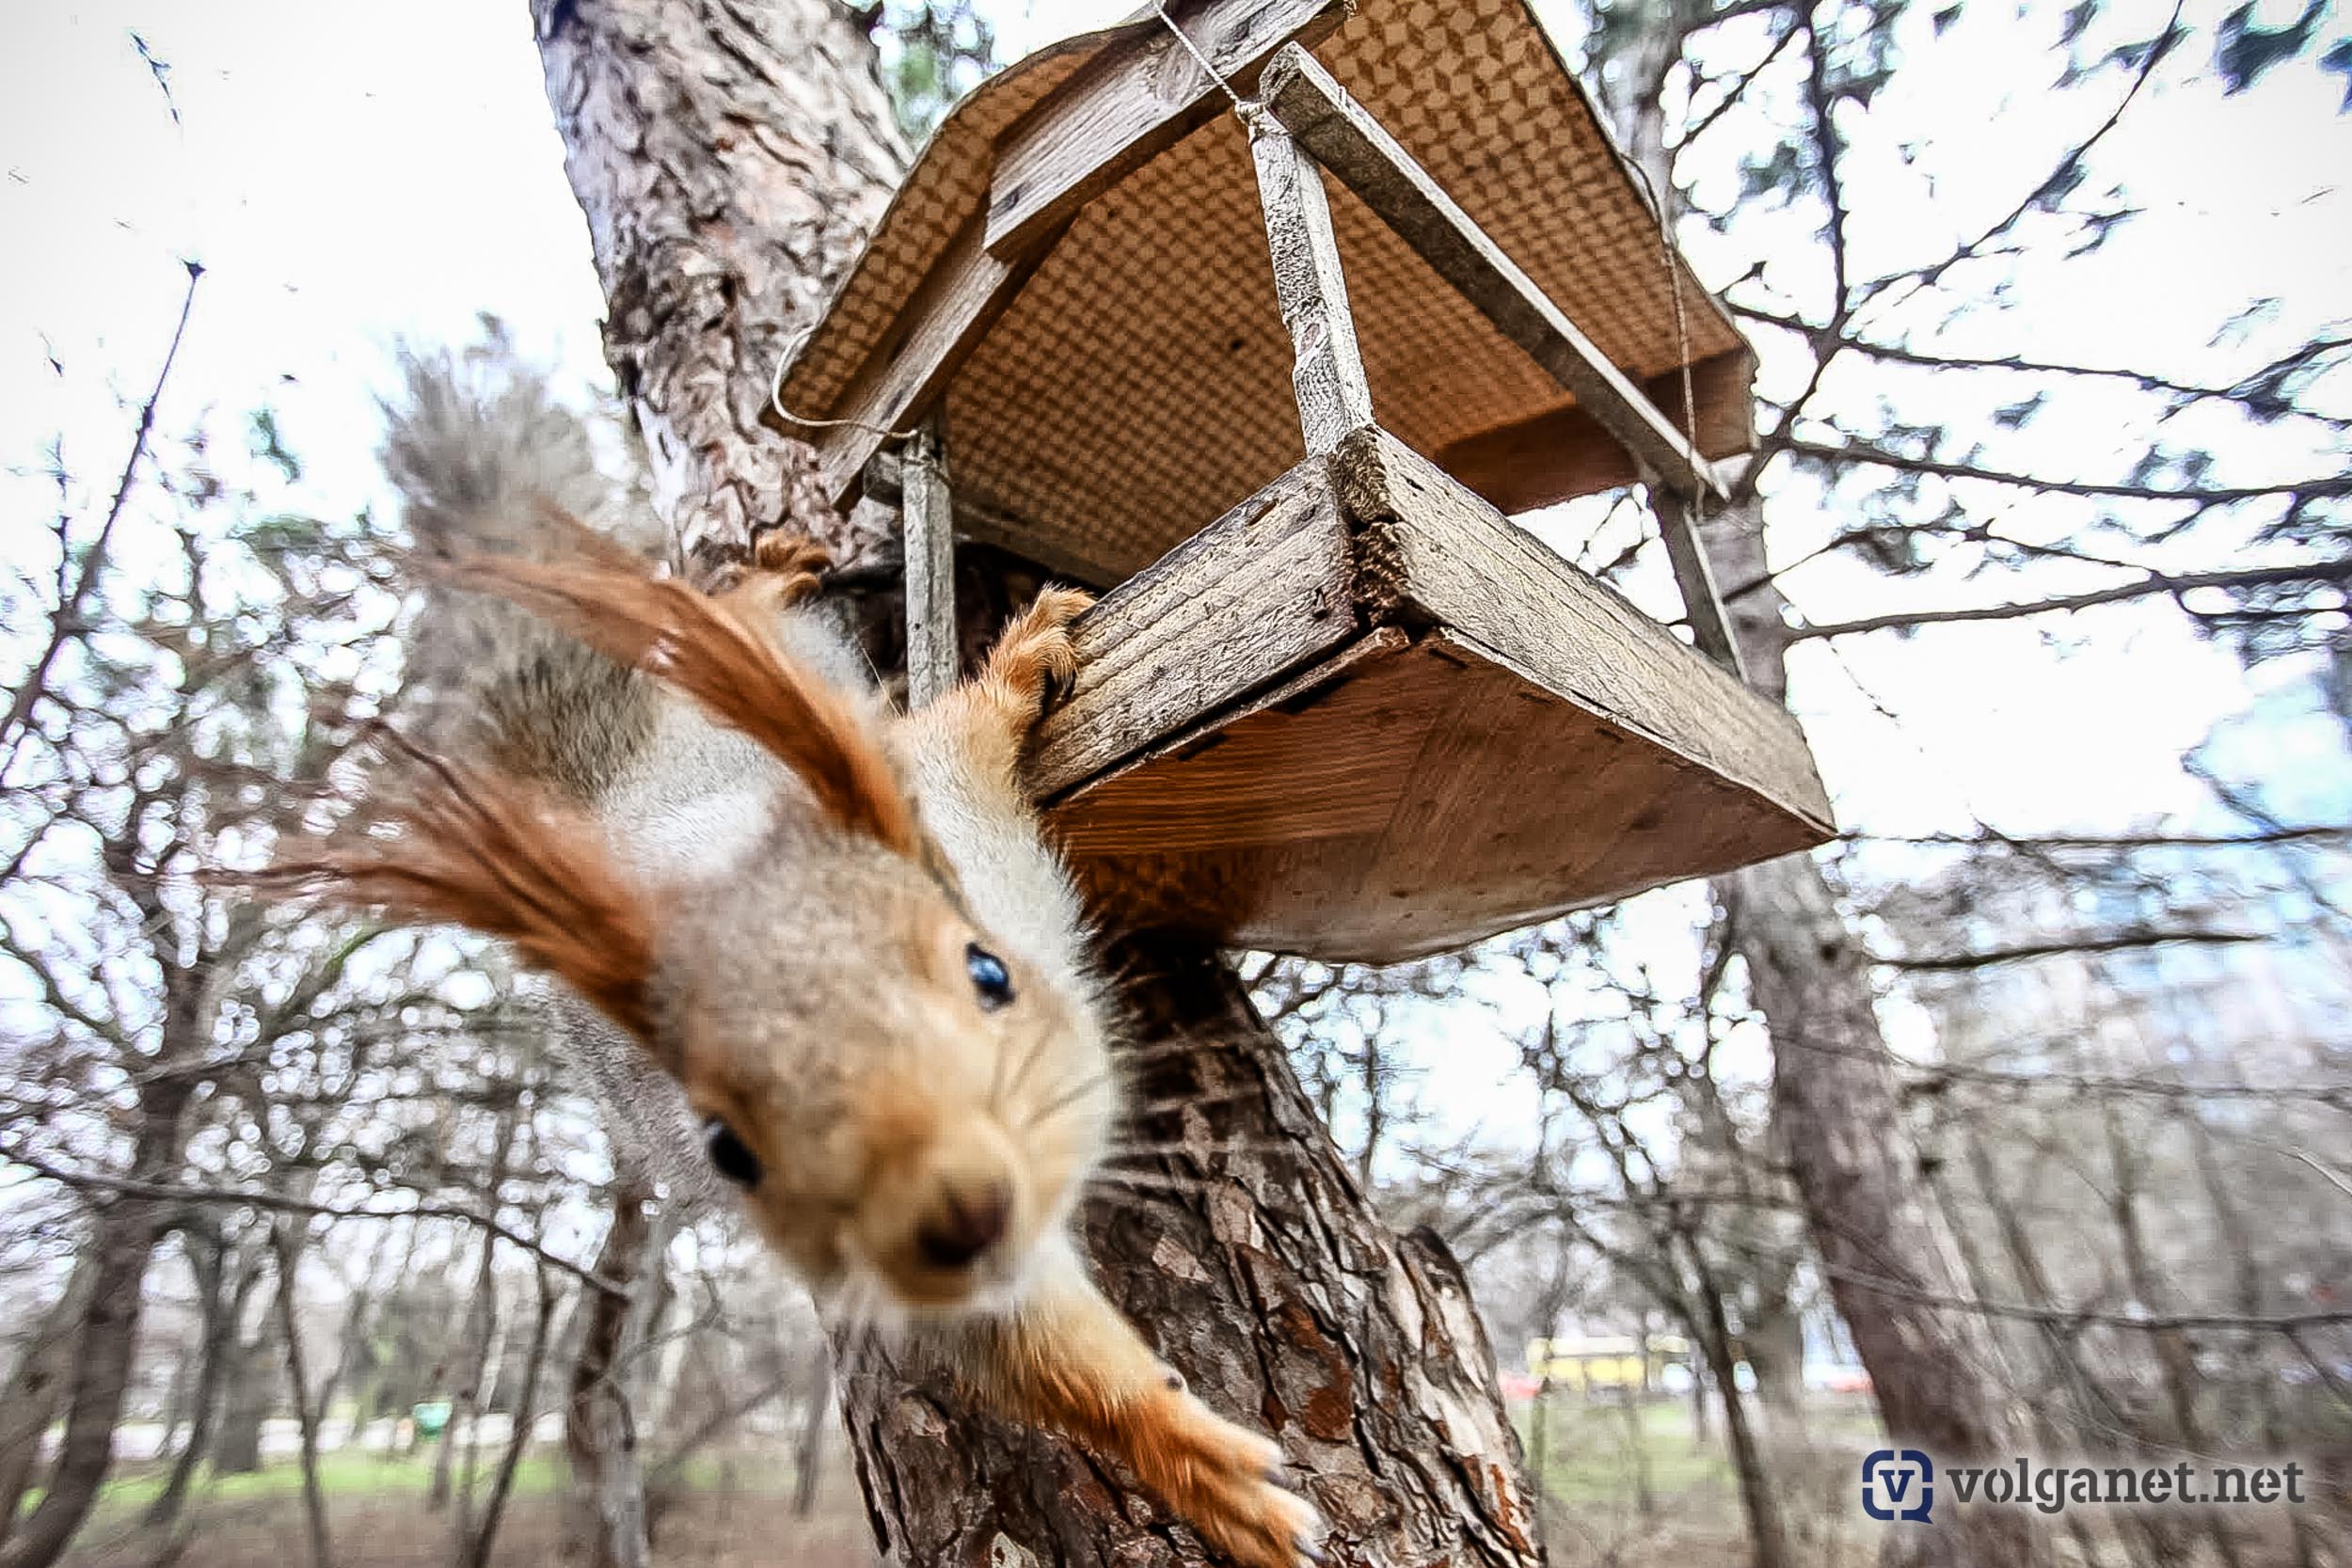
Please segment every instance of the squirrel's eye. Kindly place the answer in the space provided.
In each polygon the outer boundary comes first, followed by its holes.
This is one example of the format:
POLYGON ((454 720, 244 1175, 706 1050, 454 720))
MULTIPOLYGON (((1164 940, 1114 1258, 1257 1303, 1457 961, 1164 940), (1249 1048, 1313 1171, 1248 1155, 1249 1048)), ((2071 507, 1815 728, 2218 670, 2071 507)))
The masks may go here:
POLYGON ((706 1121, 703 1128, 707 1157, 720 1175, 734 1184, 746 1189, 754 1188, 760 1180, 763 1169, 758 1158, 726 1123, 715 1117, 706 1121))
POLYGON ((967 970, 984 1008, 992 1010, 1002 1006, 1013 1000, 1014 992, 1009 972, 1002 959, 975 943, 967 946, 966 957, 967 970))

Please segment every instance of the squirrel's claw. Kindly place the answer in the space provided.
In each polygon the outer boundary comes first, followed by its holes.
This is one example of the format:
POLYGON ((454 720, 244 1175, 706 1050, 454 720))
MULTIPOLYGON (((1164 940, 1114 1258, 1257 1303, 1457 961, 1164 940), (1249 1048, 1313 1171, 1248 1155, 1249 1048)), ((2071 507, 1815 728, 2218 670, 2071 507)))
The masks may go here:
POLYGON ((1024 613, 1008 624, 990 655, 982 679, 1031 724, 1071 693, 1077 675, 1076 653, 1067 627, 1094 602, 1091 594, 1075 589, 1049 588, 1041 592, 1024 613))
POLYGON ((1196 1532, 1244 1568, 1295 1568, 1323 1560, 1321 1517, 1308 1501, 1280 1484, 1283 1472, 1280 1451, 1269 1440, 1223 1419, 1190 1393, 1172 1392, 1136 1444, 1138 1466, 1148 1483, 1155 1483, 1196 1532))
POLYGON ((771 613, 798 605, 816 595, 821 588, 821 574, 831 566, 830 551, 812 537, 771 528, 755 537, 748 562, 725 569, 712 584, 713 591, 755 612, 771 613))

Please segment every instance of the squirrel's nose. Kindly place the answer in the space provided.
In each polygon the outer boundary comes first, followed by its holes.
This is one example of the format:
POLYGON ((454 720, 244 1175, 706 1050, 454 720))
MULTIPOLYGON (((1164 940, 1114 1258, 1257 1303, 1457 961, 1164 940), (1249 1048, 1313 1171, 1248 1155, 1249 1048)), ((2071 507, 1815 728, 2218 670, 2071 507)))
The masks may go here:
POLYGON ((1005 1235, 1012 1208, 1009 1183, 997 1180, 962 1191, 951 1186, 944 1189, 937 1207, 918 1224, 914 1239, 918 1253, 926 1263, 939 1269, 956 1269, 969 1265, 1005 1235))

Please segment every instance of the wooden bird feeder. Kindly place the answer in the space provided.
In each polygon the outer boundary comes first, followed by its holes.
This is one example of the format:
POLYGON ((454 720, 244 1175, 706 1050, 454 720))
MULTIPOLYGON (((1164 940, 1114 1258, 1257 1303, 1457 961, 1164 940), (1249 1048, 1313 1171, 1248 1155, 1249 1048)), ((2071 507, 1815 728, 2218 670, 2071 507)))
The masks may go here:
POLYGON ((1581 90, 1519 0, 1194 0, 1040 53, 980 87, 940 127, 819 324, 780 373, 773 420, 817 442, 821 478, 838 503, 869 494, 905 508, 911 700, 921 704, 954 679, 953 540, 996 544, 1106 593, 1075 629, 1082 660, 1074 693, 1043 724, 1036 762, 1072 863, 1118 918, 1335 960, 1392 960, 1448 948, 1569 910, 1817 845, 1832 832, 1829 805, 1795 721, 1746 686, 1690 516, 1723 499, 1712 464, 1752 445, 1750 350, 1680 261, 1581 90), (1561 559, 1505 515, 1638 480, 1651 486, 1695 647, 1561 559), (1218 77, 1258 104, 1238 115, 1218 77))

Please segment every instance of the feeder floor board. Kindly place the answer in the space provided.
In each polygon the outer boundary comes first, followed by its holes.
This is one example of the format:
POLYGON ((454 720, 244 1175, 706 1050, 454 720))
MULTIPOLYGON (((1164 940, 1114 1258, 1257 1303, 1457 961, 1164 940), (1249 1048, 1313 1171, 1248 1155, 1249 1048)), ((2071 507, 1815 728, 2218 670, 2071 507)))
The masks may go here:
POLYGON ((1386 432, 1367 427, 1298 467, 1104 596, 1073 628, 1081 664, 1071 698, 1045 720, 1032 762, 1053 828, 1091 897, 1120 923, 1178 927, 1222 942, 1342 961, 1393 961, 1448 949, 1571 910, 1809 847, 1833 835, 1830 806, 1796 722, 1386 432))

